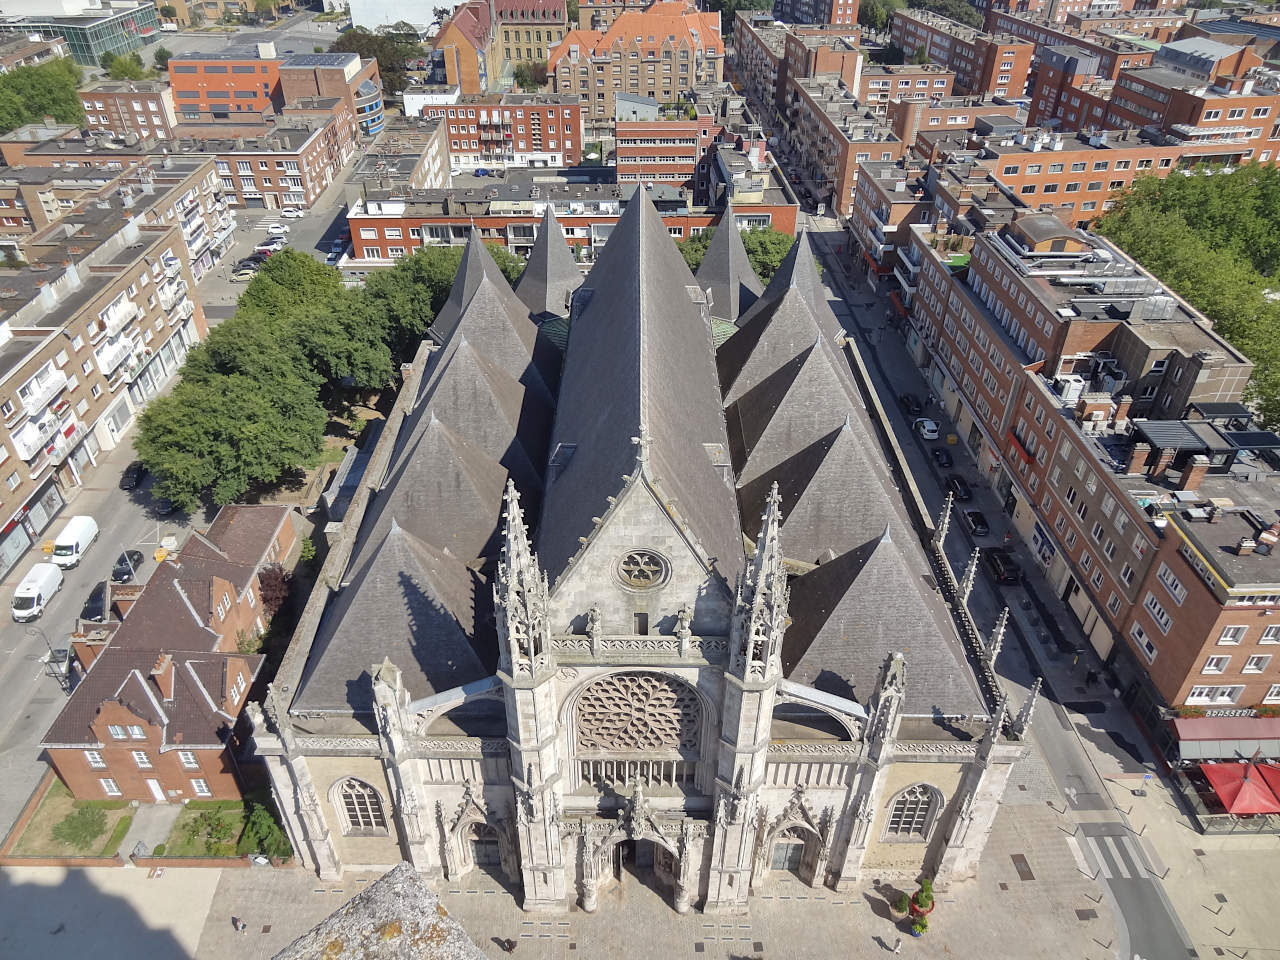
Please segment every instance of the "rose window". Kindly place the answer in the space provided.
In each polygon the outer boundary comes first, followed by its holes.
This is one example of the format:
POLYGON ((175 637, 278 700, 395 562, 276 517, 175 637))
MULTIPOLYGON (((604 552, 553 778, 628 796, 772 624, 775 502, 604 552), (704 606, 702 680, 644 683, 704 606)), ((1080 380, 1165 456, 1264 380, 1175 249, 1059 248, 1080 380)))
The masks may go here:
POLYGON ((627 553, 619 562, 618 574, 625 585, 635 588, 646 588, 658 585, 666 579, 667 564, 661 557, 649 551, 638 550, 627 553))
POLYGON ((642 673, 608 675, 592 684, 579 696, 577 744, 583 750, 606 751, 695 750, 698 744, 698 701, 696 693, 682 682, 656 674, 642 673))

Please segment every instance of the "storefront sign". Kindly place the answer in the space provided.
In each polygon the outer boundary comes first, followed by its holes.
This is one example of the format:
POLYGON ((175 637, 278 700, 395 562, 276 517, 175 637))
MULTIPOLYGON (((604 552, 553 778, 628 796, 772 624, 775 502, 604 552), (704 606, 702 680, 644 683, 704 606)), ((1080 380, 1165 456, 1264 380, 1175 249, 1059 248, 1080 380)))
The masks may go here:
POLYGON ((1257 716, 1255 708, 1212 708, 1205 711, 1205 716, 1211 718, 1229 718, 1253 717, 1257 716))

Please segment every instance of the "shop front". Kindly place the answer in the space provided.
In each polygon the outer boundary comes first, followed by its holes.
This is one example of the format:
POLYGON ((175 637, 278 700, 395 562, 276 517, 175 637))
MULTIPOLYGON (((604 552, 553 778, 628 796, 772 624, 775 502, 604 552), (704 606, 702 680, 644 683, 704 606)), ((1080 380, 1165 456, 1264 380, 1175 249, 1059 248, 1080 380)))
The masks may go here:
POLYGON ((54 479, 51 475, 35 494, 17 511, 11 516, 0 531, 0 568, 6 576, 49 526, 65 506, 65 501, 54 479))

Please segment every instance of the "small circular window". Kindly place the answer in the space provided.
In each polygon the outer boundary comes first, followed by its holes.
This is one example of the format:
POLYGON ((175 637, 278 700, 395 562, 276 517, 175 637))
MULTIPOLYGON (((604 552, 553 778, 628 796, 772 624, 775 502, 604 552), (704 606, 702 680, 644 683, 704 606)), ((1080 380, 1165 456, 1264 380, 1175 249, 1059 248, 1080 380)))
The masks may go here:
POLYGON ((637 589, 645 589, 659 585, 667 580, 668 566, 666 560, 651 551, 637 550, 629 552, 622 557, 618 565, 618 576, 625 585, 637 589))

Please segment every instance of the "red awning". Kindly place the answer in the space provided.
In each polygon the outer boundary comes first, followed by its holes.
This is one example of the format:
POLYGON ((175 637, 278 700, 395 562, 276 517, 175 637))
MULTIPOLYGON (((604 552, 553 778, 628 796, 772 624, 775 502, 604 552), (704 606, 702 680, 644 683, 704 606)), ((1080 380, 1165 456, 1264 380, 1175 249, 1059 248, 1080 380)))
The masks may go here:
POLYGON ((1229 813, 1241 815, 1280 813, 1280 802, 1271 791, 1253 763, 1202 763, 1200 769, 1229 813))
POLYGON ((899 315, 904 317, 907 316, 908 311, 898 295, 897 291, 890 291, 890 299, 894 306, 895 310, 899 315))
POLYGON ((1255 768, 1274 795, 1280 799, 1280 767, 1273 764, 1262 763, 1264 764, 1255 764, 1255 768))

